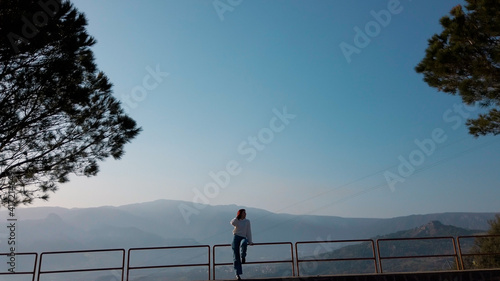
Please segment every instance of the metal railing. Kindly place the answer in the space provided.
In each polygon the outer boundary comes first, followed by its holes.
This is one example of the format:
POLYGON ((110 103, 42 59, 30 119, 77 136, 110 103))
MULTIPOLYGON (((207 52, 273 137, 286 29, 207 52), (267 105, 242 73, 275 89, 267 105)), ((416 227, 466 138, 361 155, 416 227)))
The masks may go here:
MULTIPOLYGON (((458 236, 456 242, 454 237, 432 237, 410 238, 400 238, 348 240, 307 241, 295 242, 295 250, 291 242, 259 243, 252 244, 256 246, 279 245, 290 245, 289 259, 272 259, 246 262, 246 264, 271 264, 286 263, 291 264, 292 276, 300 276, 299 264, 310 262, 373 261, 375 273, 383 273, 383 261, 388 260, 406 259, 443 258, 454 259, 458 270, 465 270, 463 257, 494 255, 500 256, 500 252, 491 252, 483 253, 477 252, 465 253, 464 239, 482 239, 493 238, 500 239, 500 235, 478 235, 476 236, 458 236), (299 256, 299 246, 304 244, 323 243, 359 243, 361 242, 371 243, 371 249, 373 256, 333 258, 327 257, 323 258, 299 256), (392 241, 413 241, 411 245, 415 246, 416 241, 430 241, 437 240, 451 241, 450 248, 453 252, 445 253, 398 255, 397 254, 383 255, 384 243, 392 241), (297 264, 297 270, 294 269, 297 264)), ((25 275, 32 275, 32 281, 41 280, 41 276, 45 274, 53 274, 116 270, 121 272, 121 281, 129 279, 131 270, 162 268, 206 267, 208 272, 208 280, 216 280, 216 267, 232 265, 232 259, 222 262, 216 262, 216 249, 232 246, 228 244, 211 246, 205 245, 138 248, 132 248, 128 250, 126 263, 125 249, 112 249, 69 251, 34 253, 16 253, 16 256, 34 256, 33 269, 24 271, 25 264, 22 271, 10 272, 0 272, 0 276, 25 275), (134 253, 141 251, 154 251, 180 249, 192 249, 195 248, 206 249, 207 263, 182 263, 178 264, 133 266, 130 259, 134 259, 134 253), (101 266, 82 268, 61 269, 45 269, 50 263, 45 260, 50 256, 61 255, 68 262, 70 255, 84 254, 88 257, 90 255, 104 252, 119 253, 116 257, 116 263, 120 262, 120 265, 106 267, 101 266), (210 250, 212 247, 212 255, 210 250)), ((11 253, 0 253, 0 256, 7 256, 11 253)))
POLYGON ((457 266, 457 270, 460 270, 459 262, 459 258, 457 253, 455 239, 454 237, 421 237, 417 238, 397 238, 377 239, 376 244, 377 242, 377 247, 380 271, 382 274, 383 272, 382 260, 386 260, 403 259, 426 258, 446 258, 453 257, 455 260, 457 266), (453 254, 440 254, 418 255, 392 256, 383 257, 380 253, 380 242, 395 241, 412 241, 435 240, 445 240, 443 239, 451 240, 453 247, 453 254))
POLYGON ((37 280, 40 281, 40 276, 43 274, 53 274, 68 273, 85 272, 108 271, 113 270, 117 270, 121 271, 121 279, 122 281, 124 276, 125 256, 125 249, 100 249, 98 250, 88 250, 70 251, 48 252, 43 252, 40 256, 37 280), (122 263, 120 267, 95 267, 80 269, 82 268, 76 269, 52 270, 42 270, 43 262, 43 257, 48 255, 75 254, 83 254, 100 253, 104 252, 121 252, 121 257, 122 263))
POLYGON ((210 245, 196 245, 194 246, 179 246, 161 247, 139 248, 133 248, 129 249, 128 253, 128 257, 126 275, 128 281, 129 277, 130 270, 145 269, 171 268, 188 267, 197 267, 206 266, 208 270, 208 280, 210 280, 210 245), (160 265, 138 266, 130 266, 131 256, 132 252, 143 251, 162 250, 185 249, 193 249, 196 248, 207 248, 208 263, 188 263, 165 265, 160 265))
MULTIPOLYGON (((500 244, 500 235, 477 235, 475 236, 459 236, 457 239, 461 265, 462 265, 462 269, 465 270, 465 268, 464 257, 485 256, 500 256, 500 252, 490 252, 484 253, 478 252, 468 253, 464 253, 462 252, 463 248, 460 243, 460 239, 484 239, 491 238, 495 239, 498 244, 500 244)), ((481 249, 476 249, 479 250, 481 249)))
MULTIPOLYGON (((283 263, 290 263, 292 268, 292 276, 295 276, 294 256, 293 251, 293 244, 290 242, 274 242, 270 243, 253 243, 253 247, 257 246, 274 245, 290 245, 290 254, 291 260, 261 260, 259 261, 245 262, 245 264, 260 264, 283 263)), ((216 266, 224 266, 233 265, 233 262, 229 262, 219 263, 216 262, 216 248, 227 247, 231 247, 231 244, 221 244, 217 245, 213 245, 213 279, 211 280, 216 280, 216 266)))
POLYGON ((310 241, 296 242, 295 247, 297 267, 297 276, 300 276, 300 263, 311 262, 327 262, 331 261, 335 262, 344 261, 356 261, 373 260, 374 264, 374 269, 375 273, 378 273, 377 263, 375 251, 375 244, 373 240, 369 239, 362 239, 358 240, 342 240, 320 241, 310 241), (372 253, 373 253, 372 257, 363 257, 341 258, 324 258, 320 259, 316 255, 314 259, 309 258, 307 259, 300 259, 299 256, 298 245, 305 244, 331 243, 361 243, 363 242, 367 242, 371 243, 372 253))
MULTIPOLYGON (((17 256, 29 255, 33 255, 34 257, 33 270, 31 271, 16 271, 14 266, 13 272, 0 272, 0 275, 28 275, 28 274, 32 275, 32 281, 35 281, 36 271, 37 262, 38 258, 38 253, 14 253, 14 262, 16 262, 17 256)), ((0 253, 0 256, 4 256, 8 257, 12 256, 12 253, 0 253)), ((10 263, 8 259, 7 264, 10 263)))

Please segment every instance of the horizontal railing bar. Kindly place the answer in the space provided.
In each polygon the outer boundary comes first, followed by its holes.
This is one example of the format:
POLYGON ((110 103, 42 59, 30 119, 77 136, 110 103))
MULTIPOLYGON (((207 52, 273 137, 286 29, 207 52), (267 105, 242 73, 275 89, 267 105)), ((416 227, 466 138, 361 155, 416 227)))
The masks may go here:
MULTIPOLYGON (((276 263, 291 263, 294 261, 292 260, 280 260, 276 261, 258 261, 250 262, 246 261, 245 264, 259 264, 276 263)), ((233 263, 214 263, 214 265, 218 266, 225 265, 233 265, 233 263)))
POLYGON ((297 262, 310 262, 327 261, 345 261, 362 260, 369 260, 373 261, 375 258, 371 257, 373 258, 348 258, 330 259, 307 259, 297 260, 297 262))
POLYGON ((440 237, 423 237, 405 238, 381 238, 376 240, 379 241, 394 241, 411 240, 428 240, 447 239, 453 239, 456 237, 448 236, 442 236, 440 237))
MULTIPOLYGON (((15 253, 16 256, 21 255, 38 255, 38 253, 32 252, 24 252, 22 253, 15 253)), ((2 255, 12 255, 12 253, 0 253, 0 257, 2 255)))
POLYGON ((459 240, 461 238, 491 238, 498 237, 496 238, 500 237, 500 234, 493 234, 491 235, 478 235, 462 236, 458 236, 459 240))
POLYGON ((170 249, 175 249, 194 248, 208 248, 211 246, 207 245, 190 245, 186 246, 173 246, 159 247, 155 247, 137 248, 130 248, 129 251, 153 250, 170 249))
POLYGON ((39 271, 40 274, 49 274, 64 273, 83 272, 100 271, 119 270, 123 270, 123 267, 115 267, 113 268, 108 268, 90 269, 82 269, 64 270, 45 271, 39 271))
POLYGON ((10 275, 21 274, 19 275, 24 274, 32 274, 36 273, 34 271, 26 272, 20 272, 17 271, 13 272, 0 272, 0 275, 10 275))
POLYGON ((131 270, 140 269, 147 269, 162 268, 181 267, 188 267, 203 266, 207 266, 210 264, 206 263, 204 264, 192 264, 174 265, 167 265, 149 266, 143 266, 129 267, 127 268, 131 270))
MULTIPOLYGON (((291 242, 275 242, 277 243, 271 242, 266 242, 264 243, 254 243, 251 245, 293 245, 293 243, 291 242)), ((229 247, 232 245, 230 244, 216 244, 211 247, 229 247)))
POLYGON ((293 262, 293 260, 274 260, 272 261, 259 261, 245 262, 245 264, 255 264, 272 263, 286 263, 293 262))
POLYGON ((291 242, 265 242, 261 243, 253 243, 253 245, 293 245, 293 243, 291 242))
POLYGON ((474 253, 466 254, 462 254, 462 256, 479 256, 494 255, 500 255, 500 252, 496 253, 498 252, 494 252, 492 253, 474 253))
POLYGON ((124 253, 125 251, 125 249, 97 249, 95 250, 85 250, 67 251, 61 251, 47 252, 43 252, 42 255, 43 255, 52 254, 50 255, 57 254, 64 254, 83 253, 102 252, 116 252, 120 251, 124 253))
POLYGON ((333 240, 315 241, 300 241, 295 243, 298 244, 310 244, 325 243, 329 243, 333 242, 337 243, 342 242, 346 243, 355 242, 373 242, 373 240, 371 239, 356 239, 354 240, 333 240))
POLYGON ((456 257, 456 255, 455 254, 452 254, 448 255, 422 255, 414 256, 416 255, 408 256, 402 256, 384 257, 378 257, 381 259, 396 259, 413 258, 425 258, 442 257, 456 257))

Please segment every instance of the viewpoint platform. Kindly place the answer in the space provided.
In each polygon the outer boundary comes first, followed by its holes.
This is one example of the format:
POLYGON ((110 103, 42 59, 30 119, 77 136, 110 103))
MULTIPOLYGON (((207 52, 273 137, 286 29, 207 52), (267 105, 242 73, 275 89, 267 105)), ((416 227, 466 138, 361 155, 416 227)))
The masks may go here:
MULTIPOLYGON (((243 275, 241 280, 268 281, 411 281, 489 281, 500 281, 500 269, 494 269, 490 270, 470 270, 450 271, 428 272, 393 273, 380 273, 356 275, 345 275, 323 276, 295 277, 267 278, 253 279, 245 279, 243 275)), ((236 280, 234 279, 224 279, 223 281, 236 280)))

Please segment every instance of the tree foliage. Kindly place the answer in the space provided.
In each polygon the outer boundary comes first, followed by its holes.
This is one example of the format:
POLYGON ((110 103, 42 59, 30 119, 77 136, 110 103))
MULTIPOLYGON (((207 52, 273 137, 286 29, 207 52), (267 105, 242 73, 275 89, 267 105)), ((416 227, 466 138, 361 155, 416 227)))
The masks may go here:
POLYGON ((474 252, 477 253, 487 254, 485 255, 479 255, 475 257, 474 264, 475 268, 500 268, 500 215, 496 215, 496 219, 489 221, 490 228, 486 234, 490 237, 482 238, 476 238, 475 245, 474 252))
POLYGON ((96 42, 86 31, 87 20, 69 1, 49 0, 1 0, 0 5, 0 78, 0 196, 2 205, 29 204, 36 198, 47 199, 48 193, 57 189, 58 184, 67 182, 70 173, 94 177, 98 172, 98 162, 110 157, 117 159, 124 154, 124 145, 136 136, 140 131, 135 121, 126 115, 118 102, 112 95, 112 86, 105 74, 97 70, 91 48, 96 42))
POLYGON ((469 119, 467 123, 470 134, 476 136, 492 134, 496 135, 500 134, 500 69, 500 0, 466 0, 465 11, 461 5, 455 7, 450 11, 451 16, 445 16, 439 21, 444 29, 442 33, 433 35, 429 42, 425 56, 415 69, 418 73, 423 73, 425 82, 441 91, 454 95, 459 94, 466 105, 478 105, 488 108, 488 113, 479 115, 476 119, 469 119))

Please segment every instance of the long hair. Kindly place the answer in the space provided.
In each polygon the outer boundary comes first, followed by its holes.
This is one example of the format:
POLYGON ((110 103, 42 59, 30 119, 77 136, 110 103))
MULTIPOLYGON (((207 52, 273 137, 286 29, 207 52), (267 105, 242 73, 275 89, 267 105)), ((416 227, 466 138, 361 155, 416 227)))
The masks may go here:
POLYGON ((238 210, 236 218, 239 220, 240 220, 243 213, 244 212, 246 212, 245 209, 241 209, 239 210, 238 210))

